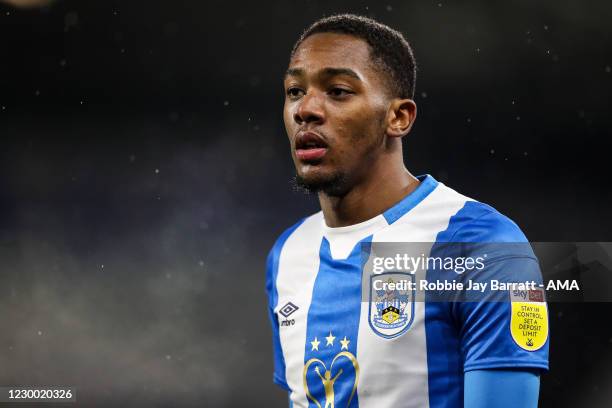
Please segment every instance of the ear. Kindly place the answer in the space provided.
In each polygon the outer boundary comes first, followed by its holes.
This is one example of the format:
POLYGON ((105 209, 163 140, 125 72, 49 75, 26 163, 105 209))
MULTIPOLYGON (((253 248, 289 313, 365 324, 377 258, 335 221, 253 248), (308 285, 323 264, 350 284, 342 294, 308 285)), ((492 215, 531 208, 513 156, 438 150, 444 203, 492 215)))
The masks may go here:
POLYGON ((408 134, 416 118, 417 107, 414 101, 410 99, 394 99, 391 103, 387 115, 387 123, 386 132, 389 137, 403 137, 408 134))

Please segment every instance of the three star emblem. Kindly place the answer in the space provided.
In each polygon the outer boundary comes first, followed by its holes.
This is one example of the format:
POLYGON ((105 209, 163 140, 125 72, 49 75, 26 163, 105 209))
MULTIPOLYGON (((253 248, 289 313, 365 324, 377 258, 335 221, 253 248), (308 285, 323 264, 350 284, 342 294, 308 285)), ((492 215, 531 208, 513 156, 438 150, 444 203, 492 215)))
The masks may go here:
MULTIPOLYGON (((331 331, 330 331, 328 336, 324 337, 326 341, 326 346, 333 346, 336 338, 331 331)), ((322 342, 315 336, 314 340, 310 342, 311 346, 312 346, 311 351, 319 351, 319 347, 322 342)), ((339 341, 341 345, 341 350, 348 350, 348 348, 350 341, 345 335, 344 338, 339 341)))

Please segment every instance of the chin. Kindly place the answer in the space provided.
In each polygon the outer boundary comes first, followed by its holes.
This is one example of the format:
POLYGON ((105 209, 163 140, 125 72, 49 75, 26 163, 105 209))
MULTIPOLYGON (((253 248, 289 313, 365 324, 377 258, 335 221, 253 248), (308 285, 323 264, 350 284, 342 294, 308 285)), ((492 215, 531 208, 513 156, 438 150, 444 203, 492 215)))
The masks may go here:
POLYGON ((344 196, 349 190, 346 176, 340 172, 336 172, 331 174, 297 174, 295 180, 297 186, 312 193, 317 193, 322 192, 331 196, 344 196))

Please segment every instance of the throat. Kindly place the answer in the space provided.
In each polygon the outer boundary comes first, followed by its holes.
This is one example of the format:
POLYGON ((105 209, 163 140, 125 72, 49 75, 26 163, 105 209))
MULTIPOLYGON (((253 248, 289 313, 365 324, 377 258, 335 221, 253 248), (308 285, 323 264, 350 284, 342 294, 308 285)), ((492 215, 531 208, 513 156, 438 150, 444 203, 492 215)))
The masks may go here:
POLYGON ((399 202, 418 187, 419 183, 417 179, 405 169, 405 173, 394 181, 390 180, 364 185, 355 186, 349 192, 342 196, 331 196, 319 191, 319 200, 327 226, 332 228, 349 226, 369 220, 381 214, 399 202))

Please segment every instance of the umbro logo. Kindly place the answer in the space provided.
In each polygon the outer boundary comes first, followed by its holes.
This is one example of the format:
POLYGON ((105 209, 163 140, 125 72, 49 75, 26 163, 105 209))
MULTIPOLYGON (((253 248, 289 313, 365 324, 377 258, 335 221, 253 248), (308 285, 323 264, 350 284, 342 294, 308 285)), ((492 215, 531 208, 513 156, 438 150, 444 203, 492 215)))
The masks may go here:
POLYGON ((299 309, 298 307, 291 302, 287 302, 279 311, 280 314, 286 318, 286 319, 280 322, 280 326, 293 326, 295 323, 295 319, 287 319, 292 314, 299 309))
POLYGON ((290 302, 288 302, 280 309, 280 313, 286 318, 290 316, 292 314, 299 309, 297 306, 290 302))

